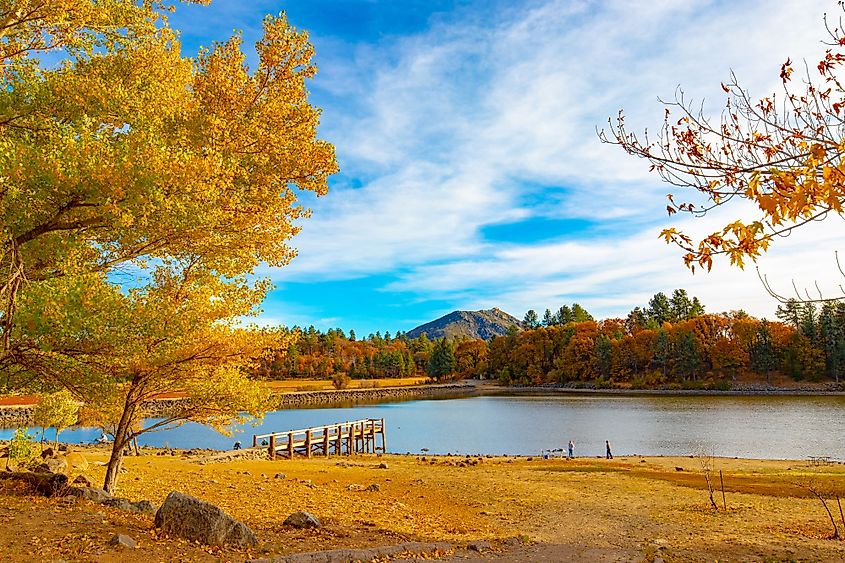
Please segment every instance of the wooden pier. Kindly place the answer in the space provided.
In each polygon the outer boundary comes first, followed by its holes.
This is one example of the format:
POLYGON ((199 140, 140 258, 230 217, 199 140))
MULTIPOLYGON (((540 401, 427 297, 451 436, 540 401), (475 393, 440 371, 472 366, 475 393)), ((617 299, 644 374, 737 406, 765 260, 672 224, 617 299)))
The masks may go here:
POLYGON ((281 456, 291 459, 296 455, 302 455, 309 458, 315 455, 350 455, 360 453, 386 453, 386 440, 384 419, 365 419, 356 421, 338 423, 298 430, 293 430, 253 436, 253 449, 266 444, 271 459, 281 456), (379 436, 381 444, 377 444, 379 436))

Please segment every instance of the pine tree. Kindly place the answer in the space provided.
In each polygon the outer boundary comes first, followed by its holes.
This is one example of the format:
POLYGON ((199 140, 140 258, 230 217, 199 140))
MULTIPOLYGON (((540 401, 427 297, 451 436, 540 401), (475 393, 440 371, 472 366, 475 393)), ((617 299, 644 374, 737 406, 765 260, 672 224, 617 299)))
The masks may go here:
POLYGON ((583 322, 590 321, 594 320, 593 316, 585 309, 581 305, 577 303, 573 303, 572 308, 572 318, 573 322, 583 322))
POLYGON ((784 322, 793 326, 796 330, 800 330, 801 326, 801 320, 802 316, 801 305, 796 299, 792 298, 783 304, 778 306, 776 312, 777 318, 784 322))
POLYGON ((613 349, 611 340, 606 334, 600 334, 595 341, 595 347, 596 369, 599 376, 605 378, 609 377, 611 373, 613 349))
POLYGON ((773 342, 770 324, 765 318, 760 324, 749 350, 750 367, 756 372, 765 374, 767 384, 770 384, 770 372, 778 366, 778 360, 773 342))
POLYGON ((428 376, 439 380, 453 373, 455 364, 454 350, 451 344, 444 338, 437 341, 432 350, 428 365, 428 376))
POLYGON ((653 321, 659 326, 671 319, 671 306, 668 298, 662 291, 653 296, 648 305, 647 314, 648 318, 653 321))
POLYGON ((680 320, 689 320, 692 316, 692 303, 685 289, 675 289, 670 300, 670 311, 669 320, 672 322, 676 322, 680 320))
POLYGON ((529 329, 536 329, 539 325, 539 321, 537 313, 531 308, 525 315, 523 321, 524 328, 529 329))
POLYGON ((543 326, 544 326, 548 327, 553 325, 554 323, 554 318, 550 310, 547 308, 543 316, 542 322, 543 326))
POLYGON ((555 316, 556 324, 561 325, 565 325, 574 321, 574 316, 571 308, 566 305, 562 305, 559 309, 555 316))

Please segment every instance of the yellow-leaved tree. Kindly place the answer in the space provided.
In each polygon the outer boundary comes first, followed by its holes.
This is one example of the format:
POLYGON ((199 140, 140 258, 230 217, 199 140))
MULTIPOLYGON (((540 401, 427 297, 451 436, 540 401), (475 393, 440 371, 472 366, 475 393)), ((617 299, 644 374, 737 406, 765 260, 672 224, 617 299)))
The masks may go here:
POLYGON ((684 262, 694 270, 695 264, 710 270, 715 255, 726 255, 732 264, 742 267, 747 259, 755 259, 768 249, 774 240, 809 222, 823 219, 830 215, 842 215, 845 198, 845 87, 841 70, 845 57, 845 33, 840 19, 837 26, 825 21, 828 36, 826 54, 796 85, 792 60, 788 60, 780 67, 783 95, 753 99, 734 77, 721 87, 729 97, 720 118, 711 119, 679 92, 675 102, 666 104, 664 121, 656 137, 631 133, 626 126, 623 112, 600 136, 603 141, 617 144, 630 154, 648 160, 654 170, 669 184, 693 192, 683 200, 669 194, 668 213, 684 212, 701 217, 716 207, 750 201, 758 211, 757 219, 732 221, 698 241, 674 228, 665 229, 660 236, 684 249, 684 262))
POLYGON ((258 64, 248 68, 239 36, 215 44, 192 59, 181 55, 178 34, 168 26, 166 3, 156 0, 0 0, 0 317, 0 376, 7 387, 66 388, 105 418, 115 417, 115 445, 104 486, 114 490, 123 446, 142 430, 140 404, 161 392, 183 392, 191 398, 190 406, 160 424, 191 420, 222 426, 244 413, 260 414, 261 394, 247 379, 244 370, 274 335, 240 328, 236 318, 255 312, 268 285, 251 277, 257 264, 285 265, 296 253, 287 243, 309 212, 296 202, 298 190, 326 194, 328 177, 337 169, 332 145, 316 137, 320 111, 309 103, 306 82, 316 71, 307 34, 291 27, 284 16, 265 18, 263 38, 256 45, 258 64))
MULTIPOLYGON (((240 326, 240 318, 253 314, 263 297, 267 284, 248 284, 243 277, 223 280, 196 259, 155 269, 149 284, 125 292, 99 275, 88 278, 91 301, 85 309, 66 307, 52 312, 50 322, 41 322, 37 315, 30 318, 23 312, 33 310, 27 300, 42 298, 29 292, 21 298, 21 322, 33 327, 28 333, 43 345, 39 363, 28 368, 58 384, 84 400, 83 423, 105 428, 114 438, 103 488, 111 493, 115 490, 123 453, 133 439, 146 432, 169 428, 187 421, 201 422, 223 431, 228 425, 262 415, 266 406, 267 392, 247 376, 251 366, 268 350, 287 345, 280 332, 240 326), (164 393, 182 395, 159 419, 144 420, 144 403, 164 393)), ((59 291, 64 279, 39 285, 39 292, 59 291)))
MULTIPOLYGON (((298 231, 294 222, 308 214, 297 202, 296 190, 309 190, 321 195, 327 192, 327 177, 337 170, 332 145, 316 138, 319 110, 309 104, 305 81, 314 75, 313 49, 305 33, 291 27, 284 16, 266 18, 255 69, 247 68, 239 36, 202 51, 195 59, 181 56, 178 35, 168 27, 160 1, 97 0, 0 1, 0 186, 0 281, 2 364, 14 364, 33 349, 25 331, 12 332, 19 295, 48 280, 110 272, 129 262, 201 256, 205 267, 224 277, 252 271, 258 264, 285 265, 295 254, 286 242, 298 231), (44 63, 45 53, 61 61, 44 63)), ((48 309, 67 300, 59 292, 38 306, 48 309)))

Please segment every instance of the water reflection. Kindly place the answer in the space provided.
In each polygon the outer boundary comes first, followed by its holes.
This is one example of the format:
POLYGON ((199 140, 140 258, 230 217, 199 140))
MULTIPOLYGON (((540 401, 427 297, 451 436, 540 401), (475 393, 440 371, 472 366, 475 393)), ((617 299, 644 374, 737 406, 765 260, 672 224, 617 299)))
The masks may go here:
MULTIPOLYGON (((569 439, 576 441, 575 454, 581 456, 604 455, 604 440, 611 440, 615 455, 689 455, 701 449, 723 456, 782 459, 824 455, 845 459, 845 446, 840 438, 845 434, 845 397, 828 396, 814 397, 608 396, 559 395, 551 396, 493 396, 438 400, 423 400, 328 408, 293 409, 271 412, 257 428, 247 425, 230 438, 195 423, 143 436, 138 441, 144 445, 229 449, 236 439, 250 445, 252 434, 301 428, 364 418, 385 418, 388 450, 396 453, 419 452, 425 447, 432 453, 478 453, 536 455, 545 450, 563 448, 569 439)), ((71 429, 62 433, 62 441, 91 442, 100 435, 95 429, 71 429)), ((12 430, 2 430, 0 438, 9 439, 12 430)))

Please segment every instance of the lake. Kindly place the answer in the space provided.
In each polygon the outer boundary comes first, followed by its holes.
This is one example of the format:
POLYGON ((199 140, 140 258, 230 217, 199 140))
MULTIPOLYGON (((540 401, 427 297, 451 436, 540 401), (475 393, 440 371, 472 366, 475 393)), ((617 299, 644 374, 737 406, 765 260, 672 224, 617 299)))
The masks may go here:
MULTIPOLYGON (((139 444, 160 447, 230 449, 236 439, 250 446, 252 434, 303 428, 362 418, 385 418, 389 453, 418 453, 425 447, 430 453, 536 455, 545 450, 563 448, 569 439, 576 441, 575 452, 578 456, 604 455, 604 440, 610 440, 615 455, 690 455, 702 449, 719 456, 771 459, 798 459, 817 454, 845 460, 845 396, 760 396, 756 397, 575 395, 521 396, 492 396, 380 403, 346 408, 322 408, 294 409, 271 412, 258 427, 247 425, 230 438, 195 423, 140 437, 139 444)), ((78 428, 62 432, 62 442, 90 442, 100 435, 98 429, 78 428)), ((0 438, 9 439, 12 430, 2 430, 0 438)))

